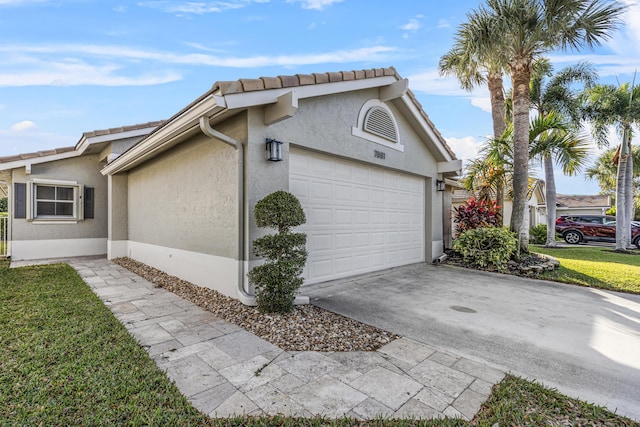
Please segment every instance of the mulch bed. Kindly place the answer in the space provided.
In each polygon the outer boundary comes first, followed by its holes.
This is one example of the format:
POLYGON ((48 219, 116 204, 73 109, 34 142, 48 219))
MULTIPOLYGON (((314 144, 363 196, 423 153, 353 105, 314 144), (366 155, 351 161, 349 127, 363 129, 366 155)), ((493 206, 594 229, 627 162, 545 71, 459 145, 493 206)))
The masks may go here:
POLYGON ((397 338, 397 335, 311 305, 297 306, 293 312, 288 314, 262 314, 254 307, 246 306, 236 299, 223 295, 216 291, 196 285, 129 258, 118 258, 113 261, 157 286, 165 289, 213 313, 220 318, 243 328, 287 351, 319 351, 323 352, 342 351, 374 351, 397 338))

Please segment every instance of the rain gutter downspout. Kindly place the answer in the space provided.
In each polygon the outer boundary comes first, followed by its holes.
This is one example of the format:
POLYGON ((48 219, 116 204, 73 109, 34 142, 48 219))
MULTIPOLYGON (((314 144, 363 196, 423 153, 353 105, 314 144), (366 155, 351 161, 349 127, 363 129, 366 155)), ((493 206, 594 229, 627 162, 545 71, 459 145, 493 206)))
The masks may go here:
POLYGON ((238 152, 238 251, 238 281, 237 286, 238 298, 244 305, 253 306, 257 305, 255 297, 249 294, 245 289, 244 284, 245 274, 244 270, 245 264, 245 236, 244 203, 245 196, 244 187, 244 147, 241 142, 212 128, 208 116, 202 116, 199 120, 199 125, 202 132, 207 136, 221 141, 233 147, 238 152))

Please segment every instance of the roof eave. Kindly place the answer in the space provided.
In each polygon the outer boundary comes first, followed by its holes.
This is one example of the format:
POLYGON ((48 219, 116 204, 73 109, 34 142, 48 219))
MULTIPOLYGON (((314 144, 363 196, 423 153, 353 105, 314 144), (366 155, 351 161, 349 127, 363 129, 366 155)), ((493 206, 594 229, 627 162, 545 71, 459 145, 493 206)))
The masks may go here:
POLYGON ((210 117, 224 110, 225 106, 223 98, 213 95, 213 93, 209 93, 197 102, 181 112, 151 134, 115 159, 101 170, 102 175, 110 175, 128 170, 152 157, 162 151, 167 146, 178 138, 198 125, 200 117, 210 117))

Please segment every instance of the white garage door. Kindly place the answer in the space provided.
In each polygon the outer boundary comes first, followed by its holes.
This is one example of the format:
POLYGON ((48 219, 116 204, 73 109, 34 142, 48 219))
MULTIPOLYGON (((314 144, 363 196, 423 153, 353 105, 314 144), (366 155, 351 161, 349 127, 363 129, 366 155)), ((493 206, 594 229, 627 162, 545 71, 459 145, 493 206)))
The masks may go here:
POLYGON ((306 214, 307 223, 299 228, 307 234, 307 247, 309 255, 304 274, 307 284, 424 261, 424 179, 380 167, 367 165, 312 152, 293 148, 290 152, 290 191, 299 198, 306 214))

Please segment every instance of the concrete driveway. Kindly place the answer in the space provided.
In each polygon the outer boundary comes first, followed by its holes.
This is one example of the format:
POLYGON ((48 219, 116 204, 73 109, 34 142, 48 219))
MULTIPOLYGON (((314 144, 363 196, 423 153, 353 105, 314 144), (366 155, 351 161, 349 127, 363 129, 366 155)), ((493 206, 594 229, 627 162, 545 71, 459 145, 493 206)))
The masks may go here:
POLYGON ((500 369, 541 382, 566 394, 606 407, 640 421, 640 296, 476 271, 445 265, 416 264, 352 278, 303 287, 302 292, 310 297, 313 304, 443 350, 448 350, 468 358, 491 364, 500 369))

